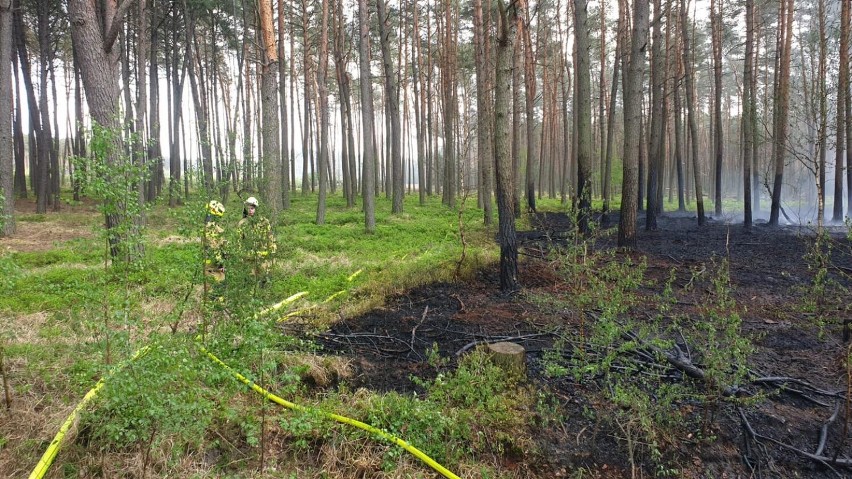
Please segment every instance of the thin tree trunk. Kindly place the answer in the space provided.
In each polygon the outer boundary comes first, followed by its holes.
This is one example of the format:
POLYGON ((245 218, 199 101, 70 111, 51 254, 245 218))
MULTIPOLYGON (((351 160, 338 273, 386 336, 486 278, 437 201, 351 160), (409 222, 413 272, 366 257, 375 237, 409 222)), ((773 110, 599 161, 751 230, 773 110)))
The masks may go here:
POLYGON ((604 169, 604 178, 602 191, 603 201, 603 211, 602 222, 608 225, 609 217, 612 185, 612 163, 613 153, 616 101, 619 81, 623 40, 624 35, 621 15, 619 15, 619 22, 613 66, 613 72, 610 95, 609 99, 610 103, 607 113, 606 139, 604 169))
MULTIPOLYGON (((147 113, 147 86, 148 80, 146 72, 146 64, 148 60, 150 47, 148 32, 149 25, 148 6, 147 0, 138 0, 137 7, 137 19, 138 30, 137 35, 136 64, 137 83, 135 128, 137 133, 134 139, 132 162, 138 166, 139 178, 135 186, 138 204, 145 204, 146 198, 146 186, 144 173, 146 164, 146 142, 145 117, 147 113)), ((141 208, 138 215, 134 220, 135 228, 140 232, 147 222, 145 210, 141 208)))
POLYGON ((390 127, 388 133, 390 140, 389 144, 390 150, 389 173, 388 177, 390 181, 392 197, 392 214, 399 214, 403 213, 404 177, 401 155, 401 128, 399 106, 399 88, 392 56, 390 49, 390 36, 391 32, 387 25, 390 16, 386 11, 385 0, 377 0, 377 6, 378 22, 384 71, 385 97, 387 107, 386 110, 389 114, 388 121, 390 127))
POLYGON ((45 111, 52 110, 53 122, 53 126, 49 143, 51 166, 51 186, 53 211, 59 211, 61 206, 61 187, 64 168, 61 167, 59 156, 59 139, 58 106, 57 84, 55 74, 56 69, 53 65, 56 58, 56 51, 53 46, 55 33, 48 32, 48 41, 47 58, 45 61, 49 64, 48 73, 50 86, 53 100, 52 107, 45 108, 45 111))
MULTIPOLYGON (((685 197, 686 181, 684 169, 684 139, 684 131, 682 123, 683 114, 682 109, 683 104, 680 93, 682 86, 678 80, 674 90, 675 149, 675 158, 677 174, 678 204, 678 212, 686 212, 685 197)), ((683 68, 682 61, 678 60, 678 78, 682 77, 683 68)))
POLYGON ((159 56, 157 50, 159 39, 159 32, 156 2, 151 2, 151 20, 150 47, 149 76, 151 80, 150 84, 149 109, 150 113, 148 119, 150 140, 148 144, 149 177, 146 197, 147 201, 152 201, 161 194, 163 182, 163 162, 160 138, 159 75, 159 56))
POLYGON ((172 66, 171 70, 172 100, 171 120, 170 124, 172 132, 170 139, 170 155, 169 206, 174 207, 181 203, 180 190, 180 184, 182 175, 180 146, 181 140, 181 132, 180 127, 181 121, 183 85, 185 77, 188 52, 181 53, 177 42, 178 34, 178 27, 174 24, 172 35, 172 66), (180 58, 184 59, 181 63, 180 58))
POLYGON ((313 183, 313 179, 309 172, 310 128, 312 115, 311 114, 310 100, 311 96, 310 80, 311 62, 310 48, 308 36, 309 34, 309 25, 308 8, 306 0, 302 0, 302 34, 304 59, 303 64, 303 111, 304 119, 302 137, 302 179, 301 184, 302 196, 307 195, 312 188, 313 183))
MULTIPOLYGON (((14 177, 14 187, 15 195, 19 198, 27 198, 27 184, 25 174, 25 151, 22 114, 22 104, 23 100, 20 95, 13 95, 16 101, 15 106, 15 114, 13 128, 15 170, 14 177)), ((20 81, 18 57, 13 46, 12 59, 12 71, 15 79, 14 84, 14 91, 19 91, 20 81)), ((75 61, 75 71, 79 72, 76 60, 75 61)), ((77 91, 82 91, 78 84, 77 91)), ((13 37, 15 28, 13 23, 13 37)), ((14 37, 11 43, 15 43, 14 37)))
MULTIPOLYGON (((296 35, 295 28, 291 28, 289 39, 291 59, 290 64, 290 89, 289 93, 290 101, 290 141, 290 179, 291 193, 296 193, 296 184, 295 171, 296 167, 295 152, 295 145, 296 141, 295 134, 295 126, 298 108, 296 106, 294 92, 296 83, 295 64, 295 37, 296 35)), ((291 12, 295 10, 295 4, 296 0, 292 0, 292 2, 289 6, 291 12)))
MULTIPOLYGON (((752 173, 752 205, 753 211, 759 213, 761 209, 761 193, 762 189, 761 178, 761 161, 762 153, 765 149, 758 135, 757 124, 758 115, 757 105, 758 85, 760 69, 760 39, 762 34, 761 27, 762 22, 757 21, 760 16, 760 3, 754 4, 755 10, 753 16, 754 36, 755 40, 754 63, 754 76, 752 84, 752 91, 754 95, 752 102, 754 106, 752 110, 753 116, 753 129, 754 137, 752 173)), ((763 112, 768 112, 768 97, 769 87, 763 89, 764 94, 762 101, 763 112)), ((764 68, 764 84, 768 85, 767 79, 770 68, 764 68)))
POLYGON ((290 171, 288 125, 288 114, 286 98, 286 83, 287 63, 285 60, 285 36, 286 18, 283 0, 277 0, 278 18, 278 77, 278 94, 280 105, 280 135, 281 141, 280 156, 281 188, 282 210, 290 210, 290 171))
MULTIPOLYGON (((42 134, 41 130, 39 109, 32 80, 31 67, 25 41, 25 33, 22 10, 19 0, 13 0, 13 27, 17 56, 26 93, 29 113, 30 135, 29 141, 30 183, 35 191, 36 199, 36 213, 42 214, 46 212, 47 201, 46 190, 46 181, 40 182, 42 176, 46 177, 47 152, 38 148, 39 138, 42 134), (41 170, 43 164, 45 169, 44 174, 41 170)), ((24 168, 19 168, 20 173, 24 174, 24 168)))
MULTIPOLYGON (((844 108, 846 111, 846 199, 846 217, 852 216, 849 211, 852 210, 852 82, 849 77, 849 49, 850 35, 852 35, 850 24, 852 24, 852 5, 844 1, 842 6, 846 8, 846 15, 843 17, 841 29, 843 32, 840 37, 846 37, 846 46, 840 48, 841 52, 846 52, 846 60, 840 60, 840 70, 845 71, 846 77, 844 95, 844 108)), ((838 99, 837 108, 840 109, 840 102, 838 99)), ((837 150, 842 149, 838 143, 837 150)), ((841 88, 843 87, 838 87, 838 95, 841 88)))
POLYGON ((329 179, 327 169, 329 165, 329 114, 327 81, 328 59, 328 36, 329 0, 322 0, 321 38, 320 42, 319 59, 317 78, 317 92, 319 96, 320 140, 320 148, 318 165, 319 181, 319 194, 317 207, 316 224, 321 225, 325 224, 325 214, 329 179))
POLYGON ((39 182, 42 186, 41 193, 38 199, 38 206, 44 205, 43 214, 48 204, 53 206, 54 211, 59 211, 58 190, 58 161, 52 145, 53 141, 51 128, 48 97, 48 77, 52 62, 51 57, 51 38, 49 26, 49 4, 45 1, 38 1, 37 6, 38 13, 37 17, 39 46, 39 108, 41 132, 37 139, 38 144, 39 160, 38 166, 39 182))
POLYGON ((452 22, 452 3, 448 0, 443 1, 444 14, 442 44, 441 87, 442 93, 444 144, 443 193, 442 202, 451 208, 455 208, 457 179, 455 139, 454 131, 455 127, 455 101, 456 97, 454 93, 456 88, 455 76, 454 49, 452 22))
POLYGON ((479 189, 482 202, 485 225, 490 225, 493 220, 492 195, 493 186, 492 181, 493 144, 492 131, 494 123, 491 110, 491 85, 487 71, 490 64, 490 43, 488 39, 490 35, 490 28, 487 28, 484 20, 482 0, 475 0, 473 7, 476 79, 477 89, 477 163, 480 169, 482 183, 479 189))
POLYGON ((198 77, 204 75, 204 63, 200 57, 200 53, 195 47, 195 18, 188 18, 186 45, 189 58, 187 66, 195 114, 197 132, 199 136, 204 188, 208 196, 212 195, 214 184, 212 151, 209 135, 208 117, 209 118, 207 95, 205 89, 199 87, 198 77))
POLYGON ((362 193, 365 218, 365 229, 367 233, 374 233, 376 228, 375 207, 375 162, 373 154, 373 105, 372 86, 370 66, 370 46, 369 13, 367 0, 359 0, 358 6, 359 32, 360 44, 359 42, 360 87, 362 106, 361 110, 363 131, 362 144, 363 152, 362 156, 363 170, 362 176, 364 184, 362 193))
POLYGON ((663 16, 661 0, 654 0, 654 18, 652 30, 652 62, 651 77, 652 99, 649 143, 648 184, 646 215, 646 230, 652 231, 657 229, 657 217, 660 207, 658 202, 659 196, 659 191, 662 187, 659 178, 664 163, 665 141, 664 131, 665 101, 663 86, 665 79, 665 60, 663 54, 662 20, 663 16))
POLYGON ((572 129, 573 125, 570 120, 568 104, 572 89, 572 85, 569 66, 566 58, 562 55, 562 62, 563 64, 561 68, 562 80, 561 84, 562 88, 562 110, 563 136, 561 142, 563 146, 562 150, 561 175, 560 182, 561 192, 561 204, 567 204, 569 195, 571 190, 569 183, 570 176, 569 173, 573 164, 572 159, 575 150, 571 147, 569 142, 572 136, 572 129))
POLYGON ((722 107, 721 103, 722 93, 722 18, 723 0, 711 0, 710 8, 713 58, 714 82, 714 143, 715 165, 715 195, 714 202, 716 216, 722 215, 722 180, 724 149, 724 144, 722 122, 722 107))
POLYGON ((536 170, 535 161, 537 154, 535 149, 536 145, 535 138, 535 115, 534 111, 536 91, 536 82, 533 45, 531 39, 530 31, 531 19, 527 0, 522 0, 522 5, 524 17, 520 25, 522 29, 524 45, 524 70, 526 101, 526 127, 527 133, 526 137, 527 151, 526 173, 527 173, 526 189, 527 207, 530 212, 536 212, 536 198, 535 194, 536 178, 535 174, 536 170))
POLYGON ((421 206, 425 205, 427 193, 427 164, 428 160, 427 149, 426 109, 427 97, 424 79, 419 21, 419 11, 418 2, 411 1, 413 16, 413 43, 414 49, 413 53, 416 57, 413 62, 413 75, 415 119, 417 142, 418 158, 417 162, 419 202, 421 206))
POLYGON ((746 0, 745 14, 746 18, 746 33, 745 58, 743 84, 743 119, 742 123, 743 135, 743 189, 744 211, 744 226, 747 230, 751 228, 753 223, 752 200, 751 182, 754 159, 753 155, 756 129, 754 91, 753 87, 754 65, 754 0, 746 0))
MULTIPOLYGON (((607 179, 605 175, 606 170, 607 154, 606 149, 608 132, 611 125, 604 123, 607 116, 606 103, 606 90, 607 86, 606 81, 607 50, 606 41, 606 21, 607 17, 606 12, 606 0, 601 0, 600 11, 600 36, 599 61, 600 65, 598 92, 599 90, 599 102, 598 123, 600 138, 599 148, 601 180, 600 185, 602 198, 606 198, 607 179)), ((615 57, 617 59, 618 51, 615 57)))
MULTIPOLYGON (((521 46, 522 42, 517 41, 513 41, 512 72, 512 141, 511 148, 512 170, 512 184, 514 188, 512 196, 513 202, 513 209, 515 217, 519 217, 521 213, 522 183, 519 180, 521 176, 520 167, 520 122, 521 112, 520 108, 521 102, 520 88, 521 82, 520 78, 521 74, 521 46)), ((511 28, 518 28, 517 24, 511 28)), ((519 18, 516 22, 520 22, 519 18)))
POLYGON ((786 153, 788 113, 789 107, 789 87, 793 12, 793 5, 792 0, 781 0, 781 8, 779 12, 779 30, 780 70, 778 74, 777 89, 774 112, 773 152, 774 176, 769 224, 773 226, 778 226, 781 206, 781 200, 786 153))
POLYGON ((685 0, 681 0, 681 32, 683 43, 683 55, 687 110, 687 119, 690 135, 690 144, 692 152, 692 162, 695 181, 695 188, 698 226, 705 225, 705 218, 700 161, 698 153, 699 140, 695 108, 693 70, 692 55, 688 30, 688 16, 685 0))

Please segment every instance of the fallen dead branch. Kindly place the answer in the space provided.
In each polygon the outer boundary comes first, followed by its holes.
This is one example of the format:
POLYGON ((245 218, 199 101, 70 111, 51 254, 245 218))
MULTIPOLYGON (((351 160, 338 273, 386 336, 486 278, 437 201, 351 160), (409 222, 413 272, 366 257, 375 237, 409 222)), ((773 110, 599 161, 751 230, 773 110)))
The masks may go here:
MULTIPOLYGON (((790 377, 778 376, 770 376, 768 377, 758 377, 751 379, 751 382, 755 384, 774 384, 783 387, 787 384, 796 384, 806 389, 812 393, 824 396, 843 399, 843 391, 833 392, 816 387, 804 380, 790 377)), ((784 388, 789 390, 791 388, 784 388)))
POLYGON ((826 456, 810 453, 770 437, 760 434, 752 427, 745 414, 743 408, 737 408, 743 427, 751 438, 756 441, 761 440, 770 442, 785 449, 796 453, 804 457, 820 463, 830 469, 841 478, 845 476, 838 473, 832 466, 838 466, 846 468, 852 468, 852 459, 840 458, 831 458, 826 456))
POLYGON ((668 363, 677 369, 681 371, 690 377, 697 379, 705 379, 706 373, 699 367, 692 363, 691 359, 686 355, 678 345, 674 345, 674 352, 669 352, 652 345, 638 337, 635 333, 629 331, 622 334, 623 339, 634 342, 643 348, 665 358, 668 363))
POLYGON ((414 345, 416 332, 418 328, 425 320, 429 310, 429 306, 427 305, 424 310, 419 323, 412 328, 411 335, 410 348, 414 351, 414 345))
MULTIPOLYGON (((331 341, 352 346, 352 338, 365 340, 371 344, 374 350, 388 354, 394 355, 398 355, 403 353, 410 352, 414 354, 418 360, 422 361, 423 357, 409 342, 389 335, 383 335, 368 333, 335 334, 335 333, 326 332, 319 335, 322 338, 331 341), (378 340, 392 342, 398 342, 404 344, 407 348, 400 350, 396 350, 378 346, 374 340, 378 340)), ((356 346, 363 346, 362 343, 356 346)))
POLYGON ((832 415, 821 428, 819 441, 818 446, 814 454, 818 456, 822 454, 826 445, 828 434, 829 428, 831 424, 835 422, 838 416, 840 409, 840 404, 838 401, 835 405, 835 409, 832 415))

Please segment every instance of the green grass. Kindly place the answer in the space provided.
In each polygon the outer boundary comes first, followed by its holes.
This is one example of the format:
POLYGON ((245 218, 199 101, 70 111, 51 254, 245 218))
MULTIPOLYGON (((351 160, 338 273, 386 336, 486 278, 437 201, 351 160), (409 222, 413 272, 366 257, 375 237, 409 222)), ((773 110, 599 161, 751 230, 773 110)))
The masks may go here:
MULTIPOLYGON (((208 347, 234 368, 294 400, 373 422, 414 441, 453 467, 499 451, 491 447, 528 448, 527 438, 514 434, 533 408, 534 398, 512 384, 498 383, 494 372, 481 362, 470 364, 436 382, 423 384, 433 398, 332 390, 317 393, 298 379, 301 369, 270 362, 270 352, 315 355, 317 348, 309 340, 283 335, 277 320, 292 310, 315 329, 379 305, 388 294, 433 281, 461 279, 484 264, 497 261, 496 224, 486 229, 482 212, 471 199, 459 211, 445 207, 437 197, 419 206, 417 196, 406 196, 403 215, 390 215, 391 202, 377 197, 375 233, 366 234, 360 205, 349 209, 340 196, 329 197, 325 225, 315 225, 316 195, 293 195, 291 209, 282 212, 272 227, 279 246, 266 287, 259 288, 234 265, 225 284, 214 286, 224 300, 203 303, 200 234, 205 198, 192 199, 172 210, 159 201, 147 213, 144 261, 127 270, 107 268, 100 216, 90 204, 66 204, 63 214, 32 215, 18 219, 77 228, 91 224, 84 237, 56 244, 47 251, 13 252, 0 257, 0 315, 26 334, 0 333, 0 344, 8 360, 25 367, 16 377, 15 396, 44 410, 66 410, 111 369, 143 345, 155 345, 154 351, 131 367, 116 372, 80 423, 89 445, 70 444, 54 468, 81 471, 94 454, 101 461, 125 464, 128 451, 141 451, 153 433, 160 468, 181 476, 181 457, 200 449, 222 447, 227 460, 198 477, 239 475, 246 459, 258 451, 258 399, 249 393, 228 374, 198 353, 192 340, 203 330, 208 347), (302 290, 308 295, 273 316, 253 317, 257 311, 302 290), (486 407, 463 398, 484 397, 486 407), (226 443, 249 452, 236 454, 226 443), (178 324, 178 334, 169 333, 171 324, 178 324), (105 364, 109 341, 111 364, 105 364)), ((375 442, 346 428, 294 418, 290 413, 269 406, 268 424, 290 425, 308 454, 317 454, 316 434, 357 455, 361 445, 375 442)), ((58 425, 48 416, 31 412, 45 422, 41 432, 31 434, 44 442, 12 445, 22 464, 34 463, 58 425)), ((241 216, 241 199, 232 197, 222 221, 227 239, 237 243, 236 224, 241 216)), ((408 467, 420 475, 423 466, 411 464, 393 447, 383 454, 383 468, 408 467)), ((565 210, 563 206, 543 200, 539 209, 565 210)), ((0 427, 0 438, 11 433, 0 427)), ((491 471, 495 464, 480 465, 491 471)))

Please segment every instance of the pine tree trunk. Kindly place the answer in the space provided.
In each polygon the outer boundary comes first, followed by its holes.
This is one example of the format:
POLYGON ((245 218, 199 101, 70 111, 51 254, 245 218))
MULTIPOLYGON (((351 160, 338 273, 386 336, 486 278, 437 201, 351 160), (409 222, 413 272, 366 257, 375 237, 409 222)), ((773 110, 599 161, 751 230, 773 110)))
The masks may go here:
POLYGON ((652 52, 651 85, 652 90, 650 132, 649 138, 648 185, 646 213, 646 230, 653 231, 657 229, 657 217, 660 207, 658 202, 660 190, 662 186, 659 180, 659 175, 662 169, 665 150, 664 119, 666 112, 664 107, 665 101, 663 86, 665 79, 665 61, 663 53, 662 18, 662 0, 654 0, 654 17, 652 39, 653 43, 652 52))
MULTIPOLYGON (((512 207, 515 213, 516 218, 521 216, 521 199, 524 191, 523 182, 520 181, 521 175, 521 61, 521 50, 523 42, 517 40, 517 32, 515 35, 516 39, 514 43, 514 52, 512 52, 512 180, 515 190, 512 196, 514 203, 512 207)), ((514 27, 516 30, 521 28, 520 23, 521 19, 518 19, 519 24, 514 27)))
MULTIPOLYGON (((136 113, 134 123, 137 134, 134 139, 132 156, 131 160, 138 168, 140 176, 139 180, 135 185, 137 201, 140 206, 146 203, 146 186, 143 173, 146 163, 146 144, 145 128, 144 124, 147 106, 147 88, 146 63, 148 59, 150 46, 148 42, 150 38, 147 35, 149 19, 147 9, 147 0, 138 0, 136 12, 136 18, 139 33, 136 48, 136 68, 137 74, 136 113)), ((147 221, 145 209, 140 207, 138 215, 134 220, 134 235, 140 234, 147 221)), ((141 254, 143 245, 139 244, 137 252, 141 254)))
POLYGON ((204 75, 203 67, 204 63, 201 59, 196 47, 195 28, 196 22, 194 18, 188 18, 186 42, 187 53, 189 57, 187 68, 190 83, 190 87, 194 108, 197 132, 199 136, 204 188, 208 197, 212 194, 214 181, 212 152, 209 134, 208 120, 209 116, 206 90, 200 87, 198 77, 204 75))
MULTIPOLYGON (((15 41, 15 47, 27 98, 27 105, 29 113, 30 136, 29 141, 30 183, 34 190, 36 197, 36 213, 42 214, 46 212, 47 201, 46 192, 46 181, 40 182, 43 175, 46 179, 46 165, 47 159, 46 150, 37 149, 38 139, 42 135, 41 130, 39 109, 32 80, 31 66, 25 41, 25 31, 21 6, 19 0, 14 0, 12 9, 13 13, 13 33, 15 41), (45 172, 40 170, 44 164, 45 172)), ((18 168, 23 176, 25 168, 18 168)))
MULTIPOLYGON (((60 133, 58 119, 58 100, 56 76, 56 68, 52 67, 56 57, 56 53, 54 48, 48 48, 47 57, 47 62, 50 66, 47 73, 49 77, 49 81, 51 90, 52 104, 47 110, 52 112, 53 125, 49 148, 50 148, 51 170, 51 184, 53 211, 59 211, 61 206, 61 186, 64 173, 64 168, 60 165, 59 152, 59 137, 60 133)), ((54 37, 55 33, 49 31, 48 38, 48 45, 55 43, 54 37)))
POLYGON ((483 13, 482 0, 475 0, 473 7, 475 58, 477 103, 477 163, 481 172, 480 178, 482 182, 479 189, 482 202, 485 225, 490 225, 493 220, 492 195, 493 186, 492 181, 493 143, 492 130, 494 123, 491 110, 491 86, 487 70, 490 63, 490 43, 488 39, 490 32, 490 28, 486 28, 483 13))
POLYGON ((9 236, 15 233, 16 227, 14 211, 15 207, 14 180, 14 157, 12 116, 13 112, 12 71, 12 19, 11 0, 0 0, 0 193, 3 197, 0 206, 0 212, 3 216, 0 226, 0 236, 9 236))
POLYGON ((443 6, 444 10, 443 31, 441 36, 442 42, 441 84, 443 116, 443 149, 444 153, 443 164, 443 194, 442 199, 444 204, 451 208, 455 208, 457 195, 456 191, 457 181, 455 138, 454 132, 455 128, 455 71, 452 26, 452 4, 449 0, 445 0, 443 6))
POLYGON ((313 178, 309 171, 310 142, 311 108, 311 81, 310 76, 312 61, 310 53, 309 36, 309 23, 308 8, 306 0, 302 0, 302 30, 303 52, 304 57, 303 64, 303 116, 302 149, 302 172, 301 191, 303 196, 308 194, 312 188, 313 182, 313 178))
POLYGON ((180 184, 182 176, 180 143, 181 133, 180 127, 181 121, 183 85, 185 77, 188 52, 182 52, 177 43, 178 34, 178 25, 172 25, 172 44, 171 67, 172 105, 170 126, 172 132, 170 136, 169 201, 169 206, 174 207, 181 203, 180 190, 180 184))
POLYGON ((358 6, 359 30, 359 51, 361 107, 363 131, 362 144, 363 152, 362 156, 363 170, 362 176, 364 185, 362 194, 363 198, 363 206, 365 217, 365 229, 367 233, 374 233, 376 228, 375 207, 375 162, 373 154, 373 102, 370 63, 370 46, 369 13, 367 0, 359 0, 358 6))
MULTIPOLYGON (((675 147, 675 158, 677 179, 678 199, 678 212, 686 212, 685 199, 686 177, 685 179, 683 152, 684 152, 684 132, 682 122, 683 115, 682 108, 682 101, 680 93, 681 85, 675 85, 674 95, 675 147)), ((682 68, 682 63, 679 61, 678 72, 678 78, 681 77, 682 68)))
POLYGON ((527 150, 526 173, 526 195, 528 212, 536 212, 536 198, 535 193, 537 169, 535 163, 537 157, 535 135, 535 114, 536 80, 533 45, 530 32, 531 18, 527 0, 522 0, 522 7, 524 11, 524 18, 520 25, 523 33, 524 53, 524 71, 526 102, 526 140, 527 150))
POLYGON ((280 126, 278 114, 278 51, 276 47, 276 38, 273 25, 272 0, 258 0, 259 19, 262 43, 262 54, 261 77, 262 99, 261 105, 262 111, 262 159, 263 175, 262 184, 269 210, 270 221, 274 223, 282 209, 280 142, 279 138, 280 126))
POLYGON ((602 222, 606 225, 609 220, 608 215, 610 211, 611 192, 612 188, 612 165, 614 136, 616 101, 618 90, 621 62, 620 58, 622 54, 624 37, 622 21, 622 15, 620 15, 613 66, 613 72, 610 95, 609 99, 610 103, 607 114, 606 139, 604 169, 604 178, 602 191, 603 201, 603 211, 602 222))
MULTIPOLYGON (((119 75, 117 50, 115 43, 121 28, 123 13, 131 6, 132 2, 122 3, 120 7, 112 0, 104 2, 101 9, 96 9, 94 4, 83 0, 68 0, 68 10, 72 28, 71 30, 74 47, 78 54, 87 101, 92 119, 103 127, 112 132, 113 143, 106 153, 105 161, 109 167, 119 165, 122 148, 118 113, 119 98, 119 75)), ((122 234, 116 231, 122 220, 120 213, 106 213, 105 223, 109 233, 110 251, 113 258, 118 257, 122 234)))
POLYGON ((779 67, 774 113, 773 150, 774 178, 769 222, 770 226, 777 226, 779 222, 787 140, 787 128, 789 105, 789 92, 793 7, 792 0, 781 0, 781 7, 779 13, 779 67))
POLYGON ((386 11, 385 0, 377 0, 377 9, 379 30, 384 72, 385 93, 387 109, 389 113, 390 157, 390 173, 388 177, 390 181, 392 196, 392 213, 399 214, 403 213, 404 177, 401 155, 401 128, 399 106, 399 89, 392 55, 390 49, 390 30, 387 25, 390 16, 386 11))
POLYGON ((681 0, 681 33, 683 44, 683 56, 687 111, 687 121, 690 134, 690 142, 695 188, 698 226, 702 226, 706 223, 703 199, 703 189, 700 162, 698 151, 699 139, 695 108, 695 103, 694 71, 688 24, 688 16, 685 1, 681 0))
POLYGON ((649 7, 648 0, 634 0, 632 30, 630 46, 630 56, 623 56, 624 123, 625 127, 621 213, 618 234, 618 246, 634 248, 636 244, 636 228, 638 201, 638 177, 639 149, 642 141, 640 124, 642 115, 643 73, 645 66, 645 49, 647 45, 649 24, 649 7))
MULTIPOLYGON (((148 143, 149 176, 146 197, 147 201, 152 201, 161 194, 164 179, 163 170, 164 169, 160 137, 159 80, 159 56, 157 50, 159 39, 159 28, 151 27, 150 44, 149 78, 153 79, 150 83, 149 109, 150 113, 148 117, 150 141, 148 143)), ((155 26, 158 22, 156 2, 151 2, 151 24, 155 26)))
MULTIPOLYGON (((851 215, 852 207, 852 81, 850 81, 850 67, 848 61, 846 64, 847 75, 847 79, 845 99, 845 106, 846 130, 845 134, 846 140, 846 165, 847 187, 847 218, 851 215)), ((846 22, 850 24, 850 17, 852 17, 852 7, 850 7, 847 16, 846 22)), ((847 28, 847 38, 849 38, 849 28, 847 28)))
MULTIPOLYGON (((138 76, 136 96, 135 129, 138 134, 133 146, 134 154, 134 162, 140 166, 140 172, 146 166, 148 161, 146 149, 146 143, 151 140, 146 136, 145 120, 148 104, 148 79, 146 68, 151 49, 150 38, 147 34, 150 22, 147 0, 139 0, 137 4, 136 18, 138 31, 136 54, 136 69, 138 76)), ((140 182, 138 188, 140 200, 143 204, 146 200, 147 186, 145 182, 140 182)), ((156 76, 151 83, 157 81, 156 76)))
POLYGON ((818 0, 819 55, 817 72, 818 92, 817 96, 819 101, 817 143, 819 149, 817 163, 817 176, 816 180, 818 209, 817 214, 817 224, 820 232, 824 226, 825 206, 826 169, 827 147, 827 84, 827 39, 825 25, 825 0, 818 0))
POLYGON ((46 1, 36 2, 39 46, 39 107, 38 112, 40 116, 41 133, 37 138, 39 157, 38 175, 41 186, 41 194, 38 199, 38 207, 45 207, 41 212, 46 212, 46 205, 52 205, 54 211, 59 211, 58 198, 58 161, 52 147, 53 143, 49 112, 48 93, 48 77, 51 66, 51 44, 48 6, 46 1))
MULTIPOLYGON (((23 129, 22 108, 22 103, 23 99, 18 95, 12 95, 16 99, 15 108, 15 114, 13 126, 14 152, 15 165, 14 182, 14 190, 17 197, 23 199, 28 197, 25 173, 25 150, 23 129)), ((13 85, 14 91, 19 91, 20 81, 17 53, 13 45, 12 58, 12 69, 15 80, 13 85)), ((13 20, 13 38, 12 43, 15 44, 14 35, 15 28, 13 20)), ((78 84, 77 91, 81 91, 78 84)), ((75 69, 77 64, 75 59, 75 69)))
POLYGON ((566 205, 568 202, 570 188, 569 184, 570 178, 569 171, 573 162, 571 161, 574 149, 569 146, 573 126, 570 120, 569 111, 568 107, 572 89, 572 85, 569 66, 566 58, 562 55, 562 64, 561 71, 562 79, 561 83, 562 93, 562 121, 563 125, 562 140, 562 154, 560 186, 561 200, 561 204, 566 205))
POLYGON ((577 195, 579 203, 578 228, 583 235, 589 232, 589 219, 591 207, 591 176, 592 154, 591 103, 590 68, 589 51, 589 34, 587 22, 587 0, 576 0, 574 4, 574 30, 577 56, 575 62, 575 74, 577 89, 577 94, 575 103, 577 111, 577 124, 578 148, 577 153, 578 167, 577 195))
POLYGON ((719 217, 722 213, 722 180, 724 149, 724 145, 722 121, 722 107, 721 103, 722 93, 722 16, 723 0, 711 0, 710 12, 711 20, 713 60, 714 80, 714 144, 715 166, 715 196, 714 200, 715 214, 719 217))
POLYGON ((508 7, 501 0, 497 1, 497 43, 494 112, 494 147, 496 170, 496 181, 498 216, 500 249, 500 279, 502 291, 514 291, 519 289, 517 257, 517 245, 512 196, 514 192, 511 151, 509 143, 510 109, 512 94, 512 61, 515 39, 515 30, 517 23, 517 3, 512 1, 508 7))
POLYGON ((426 182, 427 147, 426 126, 426 105, 427 99, 423 72, 419 17, 419 8, 417 2, 411 2, 413 23, 413 68, 414 105, 418 155, 417 160, 418 184, 419 202, 421 206, 425 205, 427 193, 426 182))
MULTIPOLYGON (((607 117, 606 92, 607 87, 606 70, 607 63, 606 28, 606 0, 601 0, 600 17, 600 56, 599 61, 600 65, 598 92, 599 90, 598 123, 600 138, 599 148, 600 162, 600 175, 601 179, 600 184, 602 199, 606 196, 605 190, 607 181, 605 176, 606 168, 606 148, 608 132, 610 127, 605 119, 607 117)), ((616 52, 615 59, 619 58, 616 52)))
POLYGON ((753 223, 751 180, 754 161, 755 123, 755 98, 753 86, 754 68, 754 0, 746 0, 745 14, 746 18, 746 33, 745 58, 743 84, 743 118, 742 122, 743 136, 743 184, 744 214, 744 226, 747 230, 751 228, 753 223))
POLYGON ((280 135, 281 139, 280 158, 281 183, 282 210, 290 210, 290 166, 288 127, 288 113, 286 97, 286 81, 287 63, 285 60, 285 38, 286 18, 283 0, 277 0, 278 20, 278 80, 278 94, 280 105, 280 135))
POLYGON ((317 82, 319 100, 320 138, 318 168, 319 178, 319 193, 316 218, 316 225, 325 225, 325 215, 329 178, 327 170, 329 165, 329 114, 327 81, 328 59, 328 34, 329 0, 322 0, 321 33, 317 82))
MULTIPOLYGON (((295 151, 295 145, 296 141, 295 134, 295 127, 297 116, 297 109, 295 101, 295 87, 296 83, 295 62, 295 39, 296 33, 295 28, 291 28, 289 38, 291 58, 290 65, 290 89, 289 93, 290 101, 290 119, 289 123, 290 127, 290 157, 290 181, 291 193, 295 194, 296 190, 296 183, 295 172, 296 168, 295 151)), ((296 0, 289 4, 290 12, 295 11, 295 4, 296 0)))

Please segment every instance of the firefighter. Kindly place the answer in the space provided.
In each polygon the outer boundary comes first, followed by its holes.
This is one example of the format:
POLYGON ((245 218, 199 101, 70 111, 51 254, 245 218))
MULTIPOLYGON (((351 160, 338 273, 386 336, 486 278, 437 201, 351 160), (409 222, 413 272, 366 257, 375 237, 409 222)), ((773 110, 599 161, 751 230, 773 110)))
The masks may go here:
POLYGON ((256 212, 260 202, 254 197, 249 197, 244 204, 243 218, 239 222, 237 227, 242 244, 241 249, 244 258, 251 265, 253 275, 260 278, 262 283, 265 283, 269 268, 270 257, 275 254, 277 248, 269 220, 256 212))
POLYGON ((225 212, 225 208, 223 204, 216 200, 211 200, 206 207, 206 214, 202 240, 203 244, 204 262, 204 273, 218 282, 224 281, 225 275, 224 265, 226 241, 223 237, 224 230, 219 223, 225 212))

